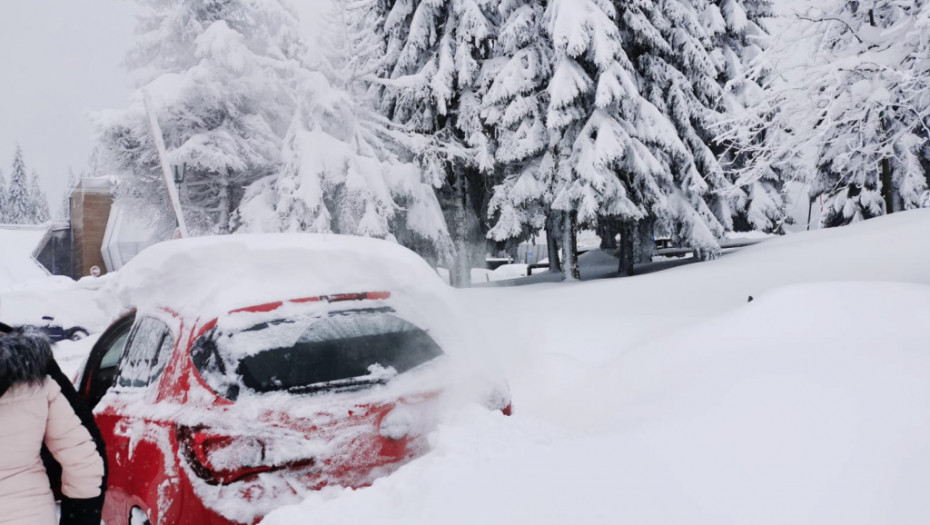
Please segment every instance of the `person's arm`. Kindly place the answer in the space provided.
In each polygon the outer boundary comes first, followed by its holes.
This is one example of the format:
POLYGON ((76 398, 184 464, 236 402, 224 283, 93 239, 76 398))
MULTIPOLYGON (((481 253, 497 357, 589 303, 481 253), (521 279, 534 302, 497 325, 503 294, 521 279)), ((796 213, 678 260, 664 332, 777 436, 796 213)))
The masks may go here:
POLYGON ((99 525, 106 486, 106 457, 102 439, 90 412, 79 397, 71 384, 53 361, 50 365, 48 386, 49 400, 49 411, 44 444, 62 467, 61 496, 61 525, 99 525))

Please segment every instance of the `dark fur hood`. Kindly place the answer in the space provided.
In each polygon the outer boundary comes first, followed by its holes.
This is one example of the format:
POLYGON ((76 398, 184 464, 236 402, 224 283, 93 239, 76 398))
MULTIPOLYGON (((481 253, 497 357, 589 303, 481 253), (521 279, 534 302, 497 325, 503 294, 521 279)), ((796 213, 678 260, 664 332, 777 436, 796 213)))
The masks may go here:
POLYGON ((11 386, 27 383, 38 383, 46 377, 53 356, 48 339, 42 334, 33 330, 14 329, 10 334, 0 335, 0 396, 11 386))

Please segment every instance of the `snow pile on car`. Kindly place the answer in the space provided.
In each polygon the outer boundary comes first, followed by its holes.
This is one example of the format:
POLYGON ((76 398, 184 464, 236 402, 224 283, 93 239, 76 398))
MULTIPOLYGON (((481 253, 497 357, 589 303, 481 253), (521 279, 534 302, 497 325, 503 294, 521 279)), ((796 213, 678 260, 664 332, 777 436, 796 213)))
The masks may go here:
POLYGON ((448 289, 429 265, 412 251, 392 242, 358 237, 315 234, 252 234, 181 239, 160 243, 144 250, 120 272, 117 292, 123 303, 140 308, 170 307, 181 314, 209 315, 276 301, 338 294, 402 290, 406 293, 428 296, 448 294, 448 289))

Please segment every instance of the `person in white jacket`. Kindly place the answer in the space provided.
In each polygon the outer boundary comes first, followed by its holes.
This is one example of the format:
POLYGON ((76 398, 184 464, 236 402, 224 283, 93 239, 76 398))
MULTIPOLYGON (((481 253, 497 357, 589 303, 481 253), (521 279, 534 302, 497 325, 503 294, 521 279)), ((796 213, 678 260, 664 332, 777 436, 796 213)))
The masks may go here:
POLYGON ((48 341, 41 333, 23 329, 11 329, 0 322, 0 525, 52 525, 56 523, 56 506, 49 477, 41 455, 44 446, 61 468, 60 483, 62 525, 99 525, 106 482, 106 457, 101 437, 90 412, 79 398, 73 387, 55 363, 48 341))

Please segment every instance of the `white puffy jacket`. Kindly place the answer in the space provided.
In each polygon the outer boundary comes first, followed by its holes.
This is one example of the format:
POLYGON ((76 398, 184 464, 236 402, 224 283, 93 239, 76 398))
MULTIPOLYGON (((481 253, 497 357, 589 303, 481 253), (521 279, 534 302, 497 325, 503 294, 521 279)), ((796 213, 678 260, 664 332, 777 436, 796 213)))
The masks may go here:
POLYGON ((43 442, 62 467, 62 481, 61 490, 63 497, 82 500, 101 496, 105 469, 104 460, 88 428, 82 421, 57 381, 47 374, 51 357, 47 344, 41 345, 30 344, 24 337, 0 336, 0 452, 0 525, 52 525, 56 523, 55 505, 47 474, 40 455, 43 442))

